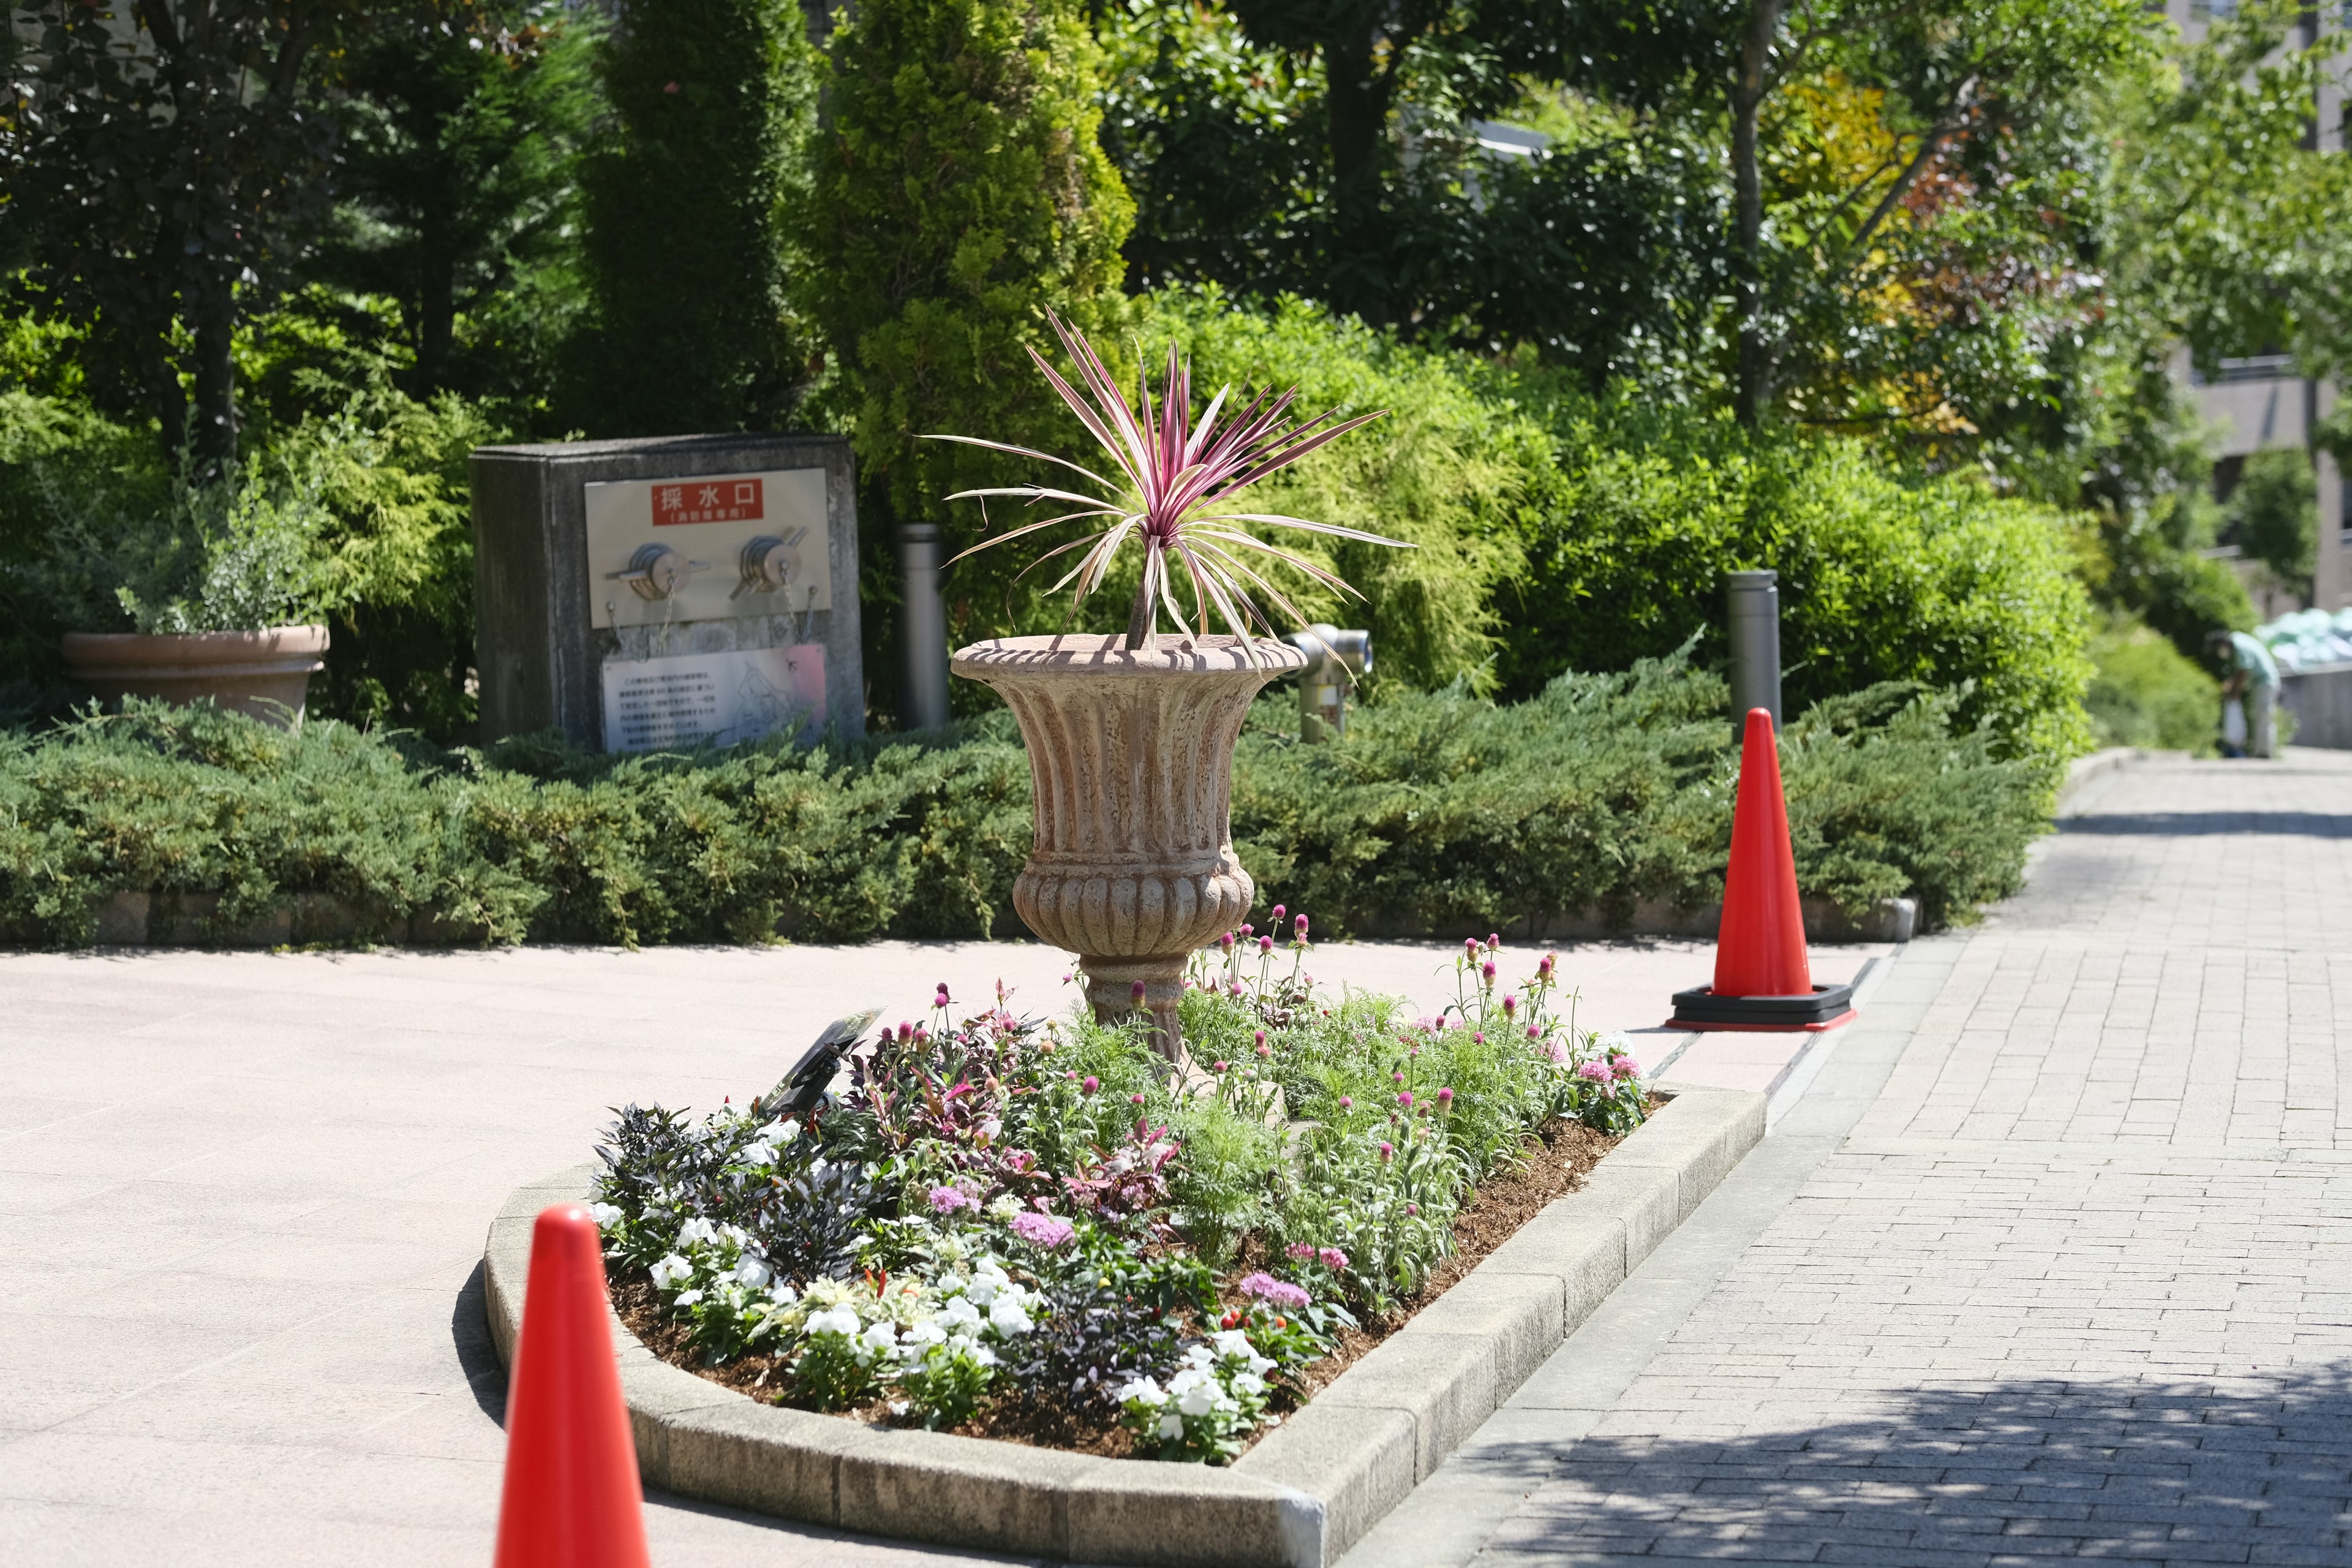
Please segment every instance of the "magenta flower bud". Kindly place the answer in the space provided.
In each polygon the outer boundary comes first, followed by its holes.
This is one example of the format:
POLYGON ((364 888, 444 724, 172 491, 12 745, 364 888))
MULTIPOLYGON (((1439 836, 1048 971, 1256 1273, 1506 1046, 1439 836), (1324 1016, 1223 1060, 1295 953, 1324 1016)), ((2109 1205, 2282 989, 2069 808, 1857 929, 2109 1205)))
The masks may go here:
POLYGON ((1219 942, 1221 949, 1228 952, 1233 949, 1235 940, 1235 933, 1229 931, 1221 936, 1219 942))
POLYGON ((1273 907, 1270 915, 1270 919, 1273 923, 1278 924, 1285 919, 1286 912, 1286 905, 1277 904, 1273 907))
POLYGON ((1140 1106, 1145 1103, 1145 1096, 1139 1092, 1130 1095, 1130 1103, 1140 1106))
POLYGON ((1454 1091, 1449 1087, 1440 1088, 1436 1094, 1436 1099, 1441 1107, 1449 1107, 1454 1097, 1454 1091))
POLYGON ((1538 973, 1542 978, 1549 979, 1553 973, 1556 961, 1556 955, 1548 953, 1538 963, 1538 973))
POLYGON ((1486 941, 1486 945, 1489 951, 1498 950, 1500 943, 1499 934, 1491 932, 1486 941))
POLYGON ((1402 1070, 1392 1072, 1392 1081, 1396 1083, 1401 1084, 1404 1082, 1404 1077, 1402 1070))
POLYGON ((1230 994, 1235 997, 1239 997, 1244 994, 1244 985, 1239 981, 1234 981, 1229 987, 1230 994))
POLYGON ((1481 965, 1481 975, 1485 983, 1491 985, 1497 977, 1497 966, 1490 960, 1481 965))
POLYGON ((1409 1203, 1406 1206, 1406 1211, 1409 1216, 1417 1217, 1419 1211, 1417 1204, 1409 1203))
POLYGON ((1215 1073, 1223 1073, 1228 1070, 1230 1063, 1221 1059, 1211 1063, 1211 1070, 1215 1073))
POLYGON ((1352 1109, 1352 1097, 1341 1096, 1337 1102, 1340 1110, 1345 1110, 1352 1109))
POLYGON ((1517 1000, 1515 994, 1507 994, 1501 1004, 1502 1009, 1507 1019, 1516 1014, 1517 1005, 1517 1000))
POLYGON ((1302 913, 1294 918, 1294 931, 1297 940, 1306 940, 1309 928, 1308 917, 1302 913))
POLYGON ((1474 959, 1479 954, 1480 945, 1475 938, 1465 938, 1465 953, 1474 959))
POLYGON ((1266 1043, 1266 1037, 1265 1030, 1261 1028, 1254 1031, 1254 1044, 1263 1047, 1266 1043))
POLYGON ((1262 953, 1270 952, 1274 944, 1273 938, 1269 935, 1259 937, 1259 949, 1262 953))
POLYGON ((1486 1037, 1483 1032, 1475 1032, 1473 1037, 1475 1044, 1482 1045, 1486 1044, 1486 1037))
POLYGON ((1084 1079, 1081 1087, 1084 1093, 1090 1096, 1097 1091, 1100 1086, 1098 1078, 1093 1075, 1088 1075, 1084 1079))
POLYGON ((911 1022, 902 1021, 898 1028, 898 1037, 903 1042, 911 1040, 915 1033, 915 1026, 911 1022))
POLYGON ((1239 934, 1245 939, 1255 934, 1254 925, 1245 922, 1239 927, 1239 934))
POLYGON ((1528 1037, 1531 1040, 1540 1039, 1540 1030, 1537 1026, 1529 1025, 1527 1030, 1528 1037))
POLYGON ((1382 1163, 1387 1163, 1393 1158, 1393 1147, 1389 1142, 1381 1142, 1379 1146, 1379 1156, 1382 1163))
POLYGON ((942 982, 937 984, 936 988, 939 1000, 943 1004, 947 1002, 949 995, 949 988, 946 983, 942 982))
POLYGON ((1133 983, 1131 989, 1131 997, 1134 1002, 1141 1003, 1146 999, 1147 988, 1145 982, 1139 980, 1133 983))
POLYGON ((1410 1109, 1413 1103, 1413 1095, 1408 1090, 1399 1094, 1398 1102, 1401 1107, 1410 1109))

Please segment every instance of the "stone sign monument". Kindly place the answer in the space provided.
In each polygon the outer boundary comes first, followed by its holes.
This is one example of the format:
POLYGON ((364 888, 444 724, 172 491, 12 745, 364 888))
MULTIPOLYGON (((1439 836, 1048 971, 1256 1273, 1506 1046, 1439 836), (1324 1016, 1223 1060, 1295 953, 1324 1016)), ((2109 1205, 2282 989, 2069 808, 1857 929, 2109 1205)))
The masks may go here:
POLYGON ((864 699, 857 586, 858 553, 849 447, 846 437, 736 434, 478 448, 471 458, 481 723, 484 741, 551 726, 593 749, 628 751, 740 741, 775 732, 863 734, 864 699))

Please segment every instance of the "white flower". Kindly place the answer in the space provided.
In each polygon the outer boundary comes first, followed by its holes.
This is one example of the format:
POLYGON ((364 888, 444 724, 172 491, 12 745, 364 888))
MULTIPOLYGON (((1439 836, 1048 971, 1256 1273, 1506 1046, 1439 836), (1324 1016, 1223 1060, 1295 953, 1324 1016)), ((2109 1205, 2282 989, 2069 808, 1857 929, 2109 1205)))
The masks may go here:
POLYGON ((749 1247, 751 1239, 749 1234, 732 1223, 719 1226, 717 1238, 740 1248, 749 1247))
POLYGON ((673 1253, 653 1265, 649 1272, 653 1281, 657 1289, 669 1289, 693 1275, 694 1265, 682 1256, 673 1253))
POLYGON ((1183 1434, 1183 1424, 1181 1416, 1174 1414, 1165 1414, 1159 1420, 1158 1436, 1164 1440, 1180 1440, 1183 1434))
POLYGON ((906 1415, 909 1407, 908 1401, 902 1400, 890 1401, 888 1407, 892 1415, 899 1416, 906 1415))
POLYGON ((1026 1334, 1034 1326, 1033 1321, 1017 1299, 1008 1296, 995 1302, 989 1314, 990 1323, 1002 1333, 1009 1335, 1026 1334))
POLYGON ((622 1220, 625 1213, 619 1205, 597 1202, 587 1205, 588 1213, 601 1229, 610 1229, 622 1220))
POLYGON ((1251 1373, 1261 1375, 1274 1368, 1276 1363, 1274 1359, 1259 1355, 1251 1355, 1248 1364, 1251 1373))
POLYGON ((940 1310, 940 1318, 952 1329, 976 1331, 982 1321, 980 1314, 970 1300, 961 1297, 954 1297, 945 1302, 940 1310))
POLYGON ((812 1314, 806 1321, 805 1329, 808 1333, 833 1333, 847 1336, 856 1334, 861 1324, 855 1311, 845 1306, 839 1306, 830 1310, 812 1314))
POLYGON ((1199 1417, 1212 1414, 1216 1405, 1216 1393, 1213 1384, 1202 1383, 1187 1389, 1178 1399, 1178 1408, 1185 1415, 1199 1417))
POLYGON ((789 1119, 772 1122, 759 1130, 755 1135, 757 1142, 780 1145, 788 1143, 797 1137, 801 1130, 800 1125, 796 1120, 789 1119))
POLYGON ((715 1243, 718 1237, 717 1228, 707 1218, 696 1217, 688 1221, 681 1228, 677 1244, 677 1249, 682 1252, 694 1245, 704 1243, 715 1243))
POLYGON ((741 1284, 754 1288, 765 1287, 772 1278, 772 1271, 766 1263, 752 1256, 747 1254, 738 1263, 733 1278, 741 1284))
POLYGON ((1146 1376, 1133 1379, 1117 1390, 1116 1398, 1121 1403, 1139 1402, 1155 1407, 1165 1403, 1167 1394, 1154 1379, 1146 1376))
POLYGON ((1019 1201, 1009 1194, 1001 1194, 987 1205, 986 1212, 1002 1223, 1007 1222, 1019 1214, 1025 1212, 1024 1207, 1019 1201))
POLYGON ((1263 1392, 1266 1386, 1262 1377, 1254 1373, 1244 1372, 1233 1376, 1231 1385, 1234 1390, 1245 1395, 1255 1395, 1263 1392))
POLYGON ((742 1149, 739 1158, 741 1164, 756 1167, 771 1167, 775 1163, 775 1150, 766 1143, 755 1142, 742 1149))
POLYGON ((985 1367, 992 1367, 999 1364, 999 1358, 991 1348, 983 1344, 971 1344, 969 1348, 969 1352, 977 1364, 985 1367))
POLYGON ((949 1337, 935 1317, 919 1320, 908 1328, 905 1334, 905 1342, 909 1347, 919 1350, 945 1342, 949 1337))
POLYGON ((1009 1284, 1007 1278, 991 1263, 983 1262, 965 1287, 964 1293, 972 1301, 982 1307, 988 1307, 1000 1290, 1009 1284))
POLYGON ((1254 1350, 1244 1331, 1236 1329, 1213 1332, 1210 1337, 1216 1358, 1246 1357, 1254 1354, 1254 1350))
POLYGON ((690 1306, 703 1300, 704 1292, 699 1289, 688 1289, 678 1294, 674 1300, 673 1306, 682 1308, 690 1306))
POLYGON ((862 1338, 864 1343, 877 1351, 888 1351, 897 1344, 897 1332, 889 1322, 877 1322, 866 1329, 862 1338))
POLYGON ((798 1292, 794 1287, 788 1282, 779 1282, 772 1287, 769 1293, 771 1300, 780 1305, 791 1305, 798 1300, 798 1292))

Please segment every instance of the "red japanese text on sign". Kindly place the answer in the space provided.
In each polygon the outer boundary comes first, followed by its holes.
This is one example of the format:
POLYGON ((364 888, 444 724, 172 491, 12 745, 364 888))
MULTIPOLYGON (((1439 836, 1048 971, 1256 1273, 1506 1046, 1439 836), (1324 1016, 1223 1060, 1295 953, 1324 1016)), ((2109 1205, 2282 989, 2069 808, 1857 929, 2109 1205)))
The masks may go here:
POLYGON ((763 481, 760 478, 736 479, 724 478, 656 484, 652 488, 652 514, 655 526, 718 522, 764 521, 763 481))

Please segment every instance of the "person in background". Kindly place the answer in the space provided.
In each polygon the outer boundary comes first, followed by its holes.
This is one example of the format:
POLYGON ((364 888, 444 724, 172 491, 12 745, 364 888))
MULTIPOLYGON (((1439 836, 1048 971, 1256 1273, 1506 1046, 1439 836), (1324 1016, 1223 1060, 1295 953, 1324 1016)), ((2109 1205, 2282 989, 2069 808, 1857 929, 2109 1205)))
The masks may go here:
MULTIPOLYGON (((2210 649, 2228 672, 2222 687, 2223 702, 2241 701, 2246 721, 2245 754, 2268 760, 2275 752, 2275 713, 2280 687, 2279 670, 2268 648, 2261 640, 2245 631, 2215 631, 2209 639, 2210 649)), ((2226 743, 2225 754, 2235 754, 2226 743)))

